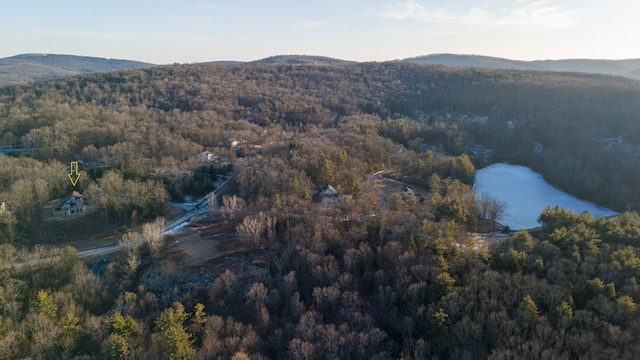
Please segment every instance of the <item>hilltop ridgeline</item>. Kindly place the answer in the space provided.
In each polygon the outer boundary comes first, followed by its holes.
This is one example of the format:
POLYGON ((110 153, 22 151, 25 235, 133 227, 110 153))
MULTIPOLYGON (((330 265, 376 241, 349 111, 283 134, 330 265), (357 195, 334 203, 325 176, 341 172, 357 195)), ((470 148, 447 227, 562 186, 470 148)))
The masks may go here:
MULTIPOLYGON (((468 67, 488 69, 499 69, 586 73, 612 75, 640 80, 640 59, 614 60, 580 59, 523 61, 503 58, 474 55, 440 54, 433 54, 404 59, 400 61, 413 63, 459 67, 468 67)), ((0 58, 0 85, 16 84, 55 79, 83 73, 105 72, 130 69, 149 68, 157 65, 138 61, 69 55, 47 54, 23 54, 5 58, 0 58)), ((340 65, 353 64, 357 62, 322 56, 298 55, 278 55, 248 62, 231 60, 225 61, 212 61, 208 64, 223 65, 340 65)))

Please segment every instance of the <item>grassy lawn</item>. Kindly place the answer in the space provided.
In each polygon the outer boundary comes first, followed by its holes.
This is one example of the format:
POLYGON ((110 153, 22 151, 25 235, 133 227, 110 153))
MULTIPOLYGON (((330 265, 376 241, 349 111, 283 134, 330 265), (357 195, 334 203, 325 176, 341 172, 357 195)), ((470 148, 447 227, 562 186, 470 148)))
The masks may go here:
POLYGON ((61 247, 68 246, 73 246, 80 250, 109 245, 117 242, 120 236, 116 229, 111 227, 107 228, 105 226, 104 218, 97 216, 99 215, 88 206, 86 212, 65 216, 53 216, 53 209, 59 204, 59 200, 54 200, 44 204, 41 216, 42 220, 34 224, 33 235, 35 245, 36 244, 55 246, 61 247))
MULTIPOLYGON (((108 229, 105 225, 105 218, 97 213, 91 206, 87 206, 86 212, 65 216, 53 216, 53 209, 59 204, 59 200, 54 200, 44 204, 41 216, 41 220, 33 225, 33 244, 58 247, 73 246, 79 250, 83 250, 106 246, 116 243, 121 238, 121 234, 118 230, 118 225, 111 218, 108 229)), ((179 209, 169 208, 166 215, 167 221, 180 215, 183 212, 179 209)), ((136 232, 142 229, 135 228, 136 232)), ((142 223, 137 226, 141 227, 142 223)))

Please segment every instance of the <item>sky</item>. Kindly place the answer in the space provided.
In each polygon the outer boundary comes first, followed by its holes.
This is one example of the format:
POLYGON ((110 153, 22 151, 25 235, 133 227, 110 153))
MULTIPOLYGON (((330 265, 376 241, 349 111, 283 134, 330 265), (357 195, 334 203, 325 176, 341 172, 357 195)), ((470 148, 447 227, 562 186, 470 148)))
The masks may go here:
POLYGON ((476 54, 522 60, 581 58, 615 59, 640 58, 640 21, 636 18, 640 12, 640 2, 636 0, 563 0, 557 1, 535 0, 455 0, 326 0, 320 1, 192 0, 14 0, 2 5, 0 16, 0 58, 25 53, 55 53, 137 60, 158 64, 187 63, 221 60, 250 61, 274 55, 291 54, 319 55, 355 61, 384 61, 437 53, 476 54))

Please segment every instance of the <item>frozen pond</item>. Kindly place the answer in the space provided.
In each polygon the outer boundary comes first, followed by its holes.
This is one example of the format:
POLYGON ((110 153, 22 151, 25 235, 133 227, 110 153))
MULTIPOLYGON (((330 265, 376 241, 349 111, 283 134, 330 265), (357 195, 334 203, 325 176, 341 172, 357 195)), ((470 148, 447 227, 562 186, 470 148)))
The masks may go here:
POLYGON ((540 213, 548 206, 558 205, 576 212, 588 211, 595 217, 615 215, 616 212, 576 198, 557 189, 546 182, 541 175, 526 167, 506 164, 494 164, 476 172, 474 189, 477 195, 487 194, 503 202, 507 205, 504 216, 497 221, 501 224, 508 226, 513 230, 534 228, 541 225, 536 221, 540 213))

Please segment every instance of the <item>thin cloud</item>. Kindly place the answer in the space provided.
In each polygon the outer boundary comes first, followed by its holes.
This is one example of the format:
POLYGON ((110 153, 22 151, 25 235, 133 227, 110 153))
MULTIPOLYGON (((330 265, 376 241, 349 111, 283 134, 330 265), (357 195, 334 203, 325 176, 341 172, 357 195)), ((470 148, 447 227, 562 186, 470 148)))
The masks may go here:
POLYGON ((327 23, 324 23, 326 22, 307 20, 300 20, 295 23, 294 27, 298 30, 307 30, 319 27, 327 23))
POLYGON ((551 5, 546 1, 517 1, 516 6, 498 11, 479 8, 473 8, 464 14, 453 12, 446 8, 428 9, 416 0, 409 0, 404 3, 400 3, 387 7, 378 14, 381 18, 401 20, 413 20, 436 23, 448 23, 471 26, 483 26, 506 27, 530 31, 538 31, 564 29, 572 27, 576 24, 576 17, 579 11, 566 9, 560 6, 551 5))
POLYGON ((164 18, 170 22, 180 24, 211 24, 215 22, 217 18, 215 16, 201 15, 169 15, 164 18))
POLYGON ((319 27, 325 24, 324 22, 307 20, 300 20, 302 21, 297 21, 295 24, 295 28, 299 30, 307 30, 319 27))

